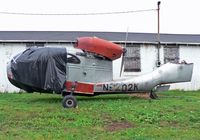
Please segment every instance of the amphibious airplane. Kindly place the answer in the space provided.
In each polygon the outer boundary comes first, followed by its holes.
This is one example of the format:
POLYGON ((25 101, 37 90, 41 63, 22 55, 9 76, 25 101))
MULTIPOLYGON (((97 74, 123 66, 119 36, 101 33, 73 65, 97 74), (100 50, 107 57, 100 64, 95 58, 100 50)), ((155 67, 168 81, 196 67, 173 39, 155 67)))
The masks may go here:
POLYGON ((119 93, 123 94, 130 93, 150 93, 150 98, 157 98, 155 91, 161 88, 169 88, 169 86, 161 86, 164 84, 168 84, 182 82, 187 82, 191 81, 193 69, 193 64, 181 63, 169 63, 165 64, 148 74, 131 78, 122 78, 118 80, 113 80, 113 72, 112 65, 113 61, 121 57, 122 57, 122 61, 121 72, 122 70, 126 50, 119 45, 96 37, 82 37, 78 38, 74 46, 75 50, 71 54, 69 49, 63 48, 39 47, 40 48, 34 47, 30 48, 12 58, 12 59, 7 66, 7 76, 10 82, 17 87, 23 89, 28 92, 59 93, 64 97, 62 103, 63 107, 68 108, 72 108, 77 106, 77 101, 74 95, 93 96, 103 94, 115 94, 119 93))

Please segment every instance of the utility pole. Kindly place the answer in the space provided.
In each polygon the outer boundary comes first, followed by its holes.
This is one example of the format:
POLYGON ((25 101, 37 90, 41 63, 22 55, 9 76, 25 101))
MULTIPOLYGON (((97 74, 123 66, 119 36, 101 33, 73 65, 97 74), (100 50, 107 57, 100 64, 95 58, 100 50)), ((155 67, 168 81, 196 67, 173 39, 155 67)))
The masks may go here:
POLYGON ((160 49, 161 45, 160 40, 160 6, 161 2, 159 0, 157 3, 157 23, 158 21, 157 25, 158 29, 157 27, 157 39, 158 43, 157 50, 158 50, 157 54, 158 52, 157 57, 157 65, 156 63, 157 67, 160 67, 161 64, 160 59, 160 49))

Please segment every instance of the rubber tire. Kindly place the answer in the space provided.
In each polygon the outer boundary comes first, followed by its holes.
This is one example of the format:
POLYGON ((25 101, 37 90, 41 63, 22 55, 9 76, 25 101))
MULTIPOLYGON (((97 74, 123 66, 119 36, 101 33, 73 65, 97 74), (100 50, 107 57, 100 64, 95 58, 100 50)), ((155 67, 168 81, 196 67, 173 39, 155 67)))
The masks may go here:
POLYGON ((77 106, 77 101, 75 97, 71 95, 67 95, 63 98, 62 102, 62 106, 65 108, 76 108, 77 106))
POLYGON ((153 99, 157 99, 158 97, 155 92, 151 91, 149 95, 150 98, 153 99))

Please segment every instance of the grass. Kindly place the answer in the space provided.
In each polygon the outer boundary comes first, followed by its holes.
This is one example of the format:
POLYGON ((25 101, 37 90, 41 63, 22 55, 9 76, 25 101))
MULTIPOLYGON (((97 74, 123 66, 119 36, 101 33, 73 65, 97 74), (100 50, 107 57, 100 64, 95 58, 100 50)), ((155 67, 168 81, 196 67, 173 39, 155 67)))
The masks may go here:
POLYGON ((170 92, 159 93, 159 99, 155 100, 145 99, 127 95, 111 95, 91 97, 77 97, 78 101, 79 107, 75 109, 66 109, 62 108, 61 103, 62 97, 58 95, 44 94, 35 93, 31 94, 24 93, 22 94, 0 94, 0 139, 13 139, 17 140, 26 139, 79 139, 98 139, 102 140, 135 139, 139 140, 152 139, 187 139, 200 139, 200 91, 189 92, 179 91, 170 91, 170 92))

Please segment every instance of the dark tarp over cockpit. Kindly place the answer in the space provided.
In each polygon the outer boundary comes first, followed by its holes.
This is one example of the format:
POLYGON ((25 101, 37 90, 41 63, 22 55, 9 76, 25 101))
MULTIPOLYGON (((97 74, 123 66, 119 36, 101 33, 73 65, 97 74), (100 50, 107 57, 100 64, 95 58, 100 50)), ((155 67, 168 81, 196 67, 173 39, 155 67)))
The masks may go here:
POLYGON ((60 93, 63 90, 65 81, 66 81, 66 73, 67 53, 66 48, 54 48, 46 47, 40 48, 34 47, 26 50, 22 53, 14 57, 11 61, 11 71, 16 84, 15 85, 27 91, 52 92, 60 93))

